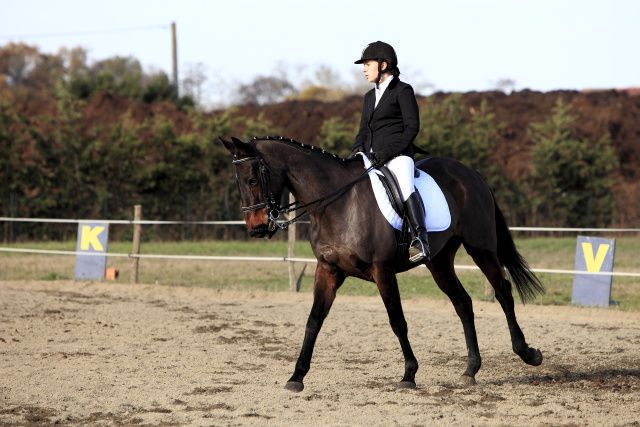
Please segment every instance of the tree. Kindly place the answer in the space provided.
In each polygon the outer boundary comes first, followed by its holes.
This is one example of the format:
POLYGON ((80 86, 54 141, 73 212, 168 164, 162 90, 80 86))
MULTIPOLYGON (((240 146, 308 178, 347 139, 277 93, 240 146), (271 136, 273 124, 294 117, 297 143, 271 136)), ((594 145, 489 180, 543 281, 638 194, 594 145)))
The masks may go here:
POLYGON ((50 94, 51 89, 64 73, 64 66, 62 61, 58 56, 41 54, 36 47, 20 43, 10 43, 0 48, 0 96, 19 101, 33 101, 37 99, 47 98, 50 94))
POLYGON ((76 75, 83 72, 86 73, 89 71, 88 58, 88 53, 86 49, 81 47, 68 48, 64 47, 59 50, 58 55, 63 62, 67 75, 76 75))
POLYGON ((416 140, 417 144, 427 150, 431 155, 451 157, 478 171, 482 175, 493 190, 499 204, 508 218, 513 219, 521 214, 525 205, 525 198, 518 183, 508 178, 504 173, 504 169, 492 156, 497 144, 499 131, 502 125, 496 123, 495 114, 489 109, 487 101, 483 100, 478 108, 465 106, 461 94, 453 94, 448 96, 439 103, 433 97, 427 98, 421 109, 421 130, 416 140))
POLYGON ((345 157, 349 154, 357 133, 359 124, 358 117, 354 117, 350 122, 339 117, 331 117, 323 122, 318 137, 318 142, 319 146, 340 156, 345 157))
POLYGON ((362 92, 356 92, 343 81, 337 71, 326 65, 319 65, 313 72, 313 79, 307 79, 300 85, 301 89, 296 93, 292 94, 288 99, 307 100, 315 100, 325 102, 334 102, 339 101, 350 95, 362 92))
POLYGON ((570 106, 559 97, 550 116, 544 121, 531 124, 528 131, 534 145, 532 162, 533 168, 529 182, 531 189, 533 214, 542 220, 552 224, 575 227, 600 226, 610 223, 612 208, 612 172, 618 167, 617 158, 607 134, 595 140, 590 140, 580 137, 574 127, 576 119, 570 106))
POLYGON ((25 83, 31 73, 35 70, 40 59, 39 51, 34 47, 23 44, 15 44, 11 43, 1 49, 0 54, 0 71, 3 75, 6 83, 9 87, 15 87, 25 83))
MULTIPOLYGON (((143 86, 140 98, 147 103, 151 103, 160 101, 173 99, 175 95, 175 89, 173 84, 169 79, 166 73, 159 71, 152 74, 145 75, 143 78, 143 86)), ((184 103, 186 99, 192 100, 190 97, 181 97, 180 103, 184 103)), ((192 101, 186 104, 193 105, 192 101)))
POLYGON ((182 93, 189 96, 194 100, 196 104, 201 105, 203 100, 203 94, 204 86, 207 80, 206 73, 206 66, 202 63, 197 63, 195 64, 189 64, 184 73, 185 77, 181 80, 182 93))
POLYGON ((499 78, 495 83, 495 87, 496 89, 506 93, 509 93, 513 91, 516 85, 516 81, 512 79, 508 78, 499 78))
POLYGON ((348 94, 345 90, 340 87, 336 87, 313 85, 309 85, 304 87, 298 92, 289 97, 289 99, 304 100, 313 100, 325 102, 335 102, 344 99, 348 94))
POLYGON ((294 86, 287 80, 279 77, 269 76, 258 76, 251 83, 240 85, 237 90, 237 102, 241 104, 256 104, 260 105, 276 103, 285 99, 288 95, 292 94, 295 90, 294 86))
POLYGON ((139 61, 132 57, 127 57, 115 56, 94 63, 91 68, 96 86, 94 90, 100 90, 108 92, 116 93, 133 98, 140 98, 142 90, 143 72, 142 67, 139 61))
MULTIPOLYGON (((175 99, 175 91, 172 83, 166 73, 158 70, 149 72, 144 71, 139 61, 132 57, 124 57, 116 56, 96 62, 90 66, 86 64, 86 53, 82 50, 74 49, 70 51, 64 50, 60 52, 68 67, 66 76, 60 81, 59 96, 67 94, 77 99, 89 99, 95 92, 102 91, 150 103, 175 99)), ((190 96, 176 101, 181 105, 193 105, 190 96)))
POLYGON ((240 116, 234 117, 231 121, 234 128, 239 130, 240 137, 247 140, 255 137, 261 137, 269 135, 276 135, 280 134, 280 130, 270 121, 264 117, 264 112, 260 112, 257 117, 246 117, 240 116))
MULTIPOLYGON (((4 216, 10 216, 14 215, 12 203, 19 184, 19 179, 18 174, 21 169, 19 154, 16 141, 16 129, 19 125, 19 119, 15 111, 10 104, 0 98, 0 152, 4 154, 0 158, 0 179, 2 183, 0 187, 0 213, 4 216)), ((5 226, 5 235, 3 240, 8 240, 8 227, 5 226)))
POLYGON ((417 144, 423 147, 432 155, 452 157, 479 171, 485 176, 491 176, 495 168, 491 159, 491 155, 497 143, 497 132, 498 128, 495 122, 495 115, 489 111, 488 104, 484 100, 478 109, 466 107, 460 94, 448 95, 440 104, 433 98, 427 98, 421 109, 421 130, 416 140, 417 144))

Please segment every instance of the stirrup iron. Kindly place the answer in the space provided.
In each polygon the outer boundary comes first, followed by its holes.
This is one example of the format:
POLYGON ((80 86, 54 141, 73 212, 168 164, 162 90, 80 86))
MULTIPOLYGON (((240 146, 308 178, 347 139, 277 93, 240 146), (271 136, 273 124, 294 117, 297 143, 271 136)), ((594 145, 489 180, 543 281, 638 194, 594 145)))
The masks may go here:
POLYGON ((430 260, 430 253, 427 245, 426 249, 423 241, 419 237, 414 237, 410 244, 409 251, 409 260, 414 263, 421 261, 425 259, 428 261, 430 260))

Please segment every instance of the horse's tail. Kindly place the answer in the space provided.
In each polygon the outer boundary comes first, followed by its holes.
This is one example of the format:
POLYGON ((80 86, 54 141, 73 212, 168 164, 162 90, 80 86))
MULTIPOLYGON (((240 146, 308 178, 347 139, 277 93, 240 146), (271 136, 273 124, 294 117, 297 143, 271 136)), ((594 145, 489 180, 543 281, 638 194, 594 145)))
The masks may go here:
POLYGON ((523 303, 535 299, 537 294, 543 294, 545 291, 544 287, 538 278, 531 270, 526 261, 518 251, 516 247, 504 217, 494 199, 495 209, 495 216, 497 236, 497 253, 499 261, 507 270, 511 279, 517 290, 523 303))

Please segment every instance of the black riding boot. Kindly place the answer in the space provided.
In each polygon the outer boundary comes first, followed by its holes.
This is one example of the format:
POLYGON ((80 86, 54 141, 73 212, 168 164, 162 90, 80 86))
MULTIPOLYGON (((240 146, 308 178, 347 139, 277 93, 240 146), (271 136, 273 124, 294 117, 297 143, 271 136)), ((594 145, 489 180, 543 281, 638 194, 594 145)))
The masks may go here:
POLYGON ((405 203, 407 216, 411 224, 411 229, 413 233, 413 237, 409 251, 409 258, 411 262, 417 262, 423 260, 423 259, 430 260, 430 251, 425 223, 425 216, 419 193, 415 190, 405 203))

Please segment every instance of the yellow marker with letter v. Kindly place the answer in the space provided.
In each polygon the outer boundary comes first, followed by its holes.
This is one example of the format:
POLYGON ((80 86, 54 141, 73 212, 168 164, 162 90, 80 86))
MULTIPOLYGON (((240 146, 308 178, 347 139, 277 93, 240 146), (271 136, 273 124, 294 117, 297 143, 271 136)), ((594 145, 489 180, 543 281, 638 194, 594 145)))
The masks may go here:
POLYGON ((596 255, 594 256, 592 243, 588 242, 581 242, 582 247, 586 266, 588 272, 600 272, 601 269, 610 246, 609 244, 599 244, 596 255))

